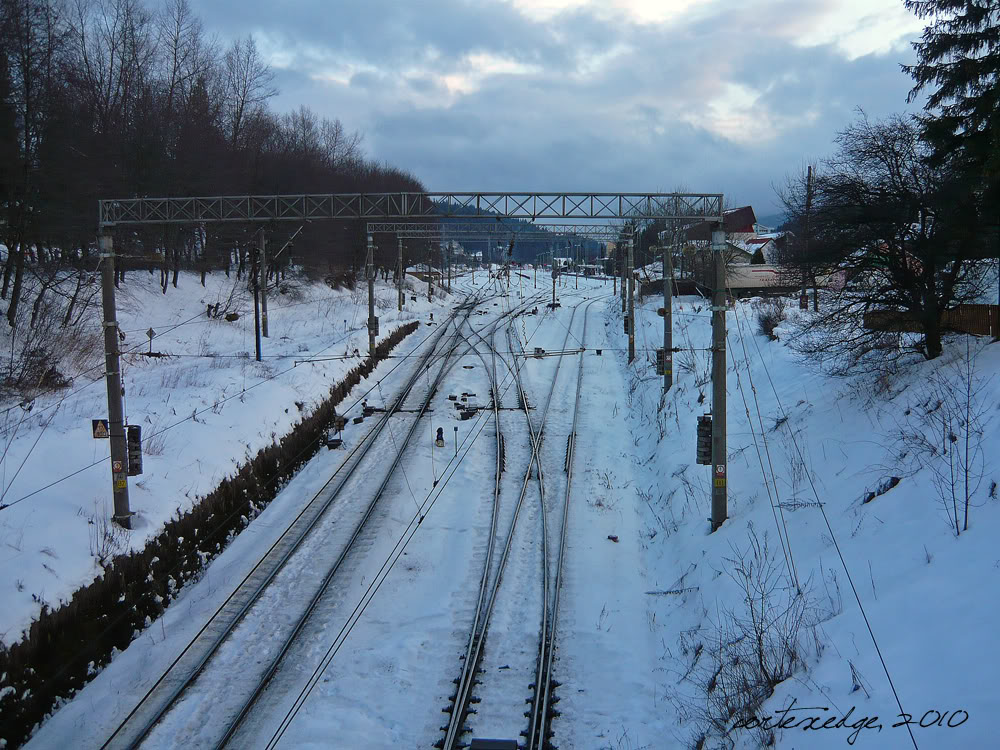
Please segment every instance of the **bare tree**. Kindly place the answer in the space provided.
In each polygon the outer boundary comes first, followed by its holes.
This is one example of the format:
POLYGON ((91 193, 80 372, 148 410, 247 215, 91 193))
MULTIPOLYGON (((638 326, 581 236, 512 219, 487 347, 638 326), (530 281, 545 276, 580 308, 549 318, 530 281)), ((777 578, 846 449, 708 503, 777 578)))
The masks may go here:
POLYGON ((152 14, 137 0, 76 0, 73 24, 73 37, 81 92, 94 115, 97 132, 107 134, 122 132, 136 109, 143 87, 150 82, 157 49, 157 36, 152 14))
POLYGON ((37 186, 34 178, 38 168, 38 151, 47 117, 47 111, 63 40, 60 19, 55 6, 48 0, 7 0, 3 6, 3 44, 8 49, 7 62, 9 68, 10 94, 16 122, 21 127, 18 136, 18 168, 12 177, 13 188, 8 213, 8 255, 0 297, 6 298, 9 283, 13 273, 13 285, 6 317, 11 328, 15 325, 22 289, 27 246, 31 241, 31 207, 37 200, 37 186))
POLYGON ((361 146, 364 137, 357 131, 350 133, 346 132, 340 120, 324 118, 320 128, 321 146, 325 163, 333 169, 341 169, 358 163, 363 157, 361 146))
MULTIPOLYGON (((900 351, 898 338, 862 324, 866 313, 889 311, 924 336, 918 348, 928 360, 939 356, 942 350, 941 313, 959 303, 976 299, 983 291, 985 240, 976 228, 981 220, 975 201, 965 192, 955 190, 951 174, 943 167, 932 167, 926 162, 927 146, 921 141, 916 123, 897 114, 882 121, 870 121, 862 112, 860 118, 839 134, 837 153, 826 161, 816 180, 810 223, 810 264, 818 258, 844 270, 849 285, 832 299, 828 310, 814 317, 796 340, 800 350, 824 360, 835 372, 846 372, 877 351, 894 358, 900 351)), ((791 200, 805 204, 800 190, 791 200)))
POLYGON ((158 46, 162 55, 162 73, 165 92, 164 110, 171 114, 181 109, 191 96, 200 76, 206 78, 210 76, 215 62, 216 51, 214 43, 205 40, 201 21, 193 13, 187 0, 167 0, 166 6, 157 21, 158 46))
POLYGON ((231 147, 239 147, 249 120, 260 113, 267 101, 278 93, 273 84, 273 73, 268 65, 262 59, 252 35, 245 38, 236 40, 224 55, 224 111, 226 131, 231 147))
POLYGON ((930 474, 932 484, 950 525, 958 536, 968 529, 970 508, 985 476, 987 465, 984 445, 985 431, 992 418, 989 412, 989 394, 994 378, 979 375, 976 364, 980 348, 973 348, 971 337, 967 336, 965 352, 946 367, 934 371, 906 410, 896 429, 897 451, 894 461, 901 462, 907 475, 914 475, 925 468, 930 474))

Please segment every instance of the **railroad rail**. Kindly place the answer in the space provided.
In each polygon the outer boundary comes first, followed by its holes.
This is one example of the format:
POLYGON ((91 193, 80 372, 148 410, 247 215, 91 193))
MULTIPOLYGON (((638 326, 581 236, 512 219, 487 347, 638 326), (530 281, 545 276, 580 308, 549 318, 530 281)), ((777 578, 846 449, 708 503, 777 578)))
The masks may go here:
POLYGON ((459 345, 457 330, 448 337, 446 332, 462 311, 466 320, 478 301, 474 300, 457 307, 442 326, 392 405, 345 459, 337 470, 296 517, 171 664, 167 670, 143 696, 101 747, 109 749, 138 747, 203 672, 210 660, 317 526, 364 460, 368 453, 428 366, 444 339, 450 339, 439 356, 444 362, 407 437, 403 442, 384 480, 357 525, 347 545, 340 554, 266 670, 263 678, 223 733, 217 747, 224 746, 261 693, 292 642, 298 634, 368 520, 397 465, 408 441, 432 397, 452 355, 459 345), (339 480, 331 492, 329 487, 339 476, 339 480))
MULTIPOLYGON (((572 479, 572 456, 582 380, 583 354, 581 349, 572 432, 569 439, 568 472, 555 574, 550 578, 549 544, 545 504, 545 486, 541 458, 541 449, 546 420, 562 361, 560 357, 536 429, 532 420, 520 371, 526 357, 520 340, 513 332, 512 320, 507 327, 508 350, 515 353, 513 342, 517 340, 522 353, 513 357, 513 364, 507 363, 497 351, 495 337, 499 321, 493 325, 488 341, 480 334, 474 334, 489 348, 492 358, 491 377, 495 408, 499 406, 502 393, 496 371, 496 359, 499 355, 513 376, 529 435, 531 453, 503 547, 503 553, 491 588, 489 583, 499 505, 499 462, 494 497, 493 521, 486 560, 480 580, 477 608, 451 708, 451 714, 444 739, 437 746, 452 750, 459 746, 459 739, 469 730, 465 725, 473 698, 472 691, 481 662, 490 622, 511 548, 517 521, 530 481, 532 469, 537 466, 540 503, 543 601, 533 694, 529 725, 523 733, 527 738, 529 748, 544 748, 549 734, 551 679, 555 627, 558 611, 558 592, 564 555, 570 486, 572 479)), ((563 346, 565 351, 577 309, 584 303, 588 309, 596 298, 574 305, 563 346)), ((476 352, 486 365, 485 356, 474 346, 476 352)), ((495 412, 498 436, 500 432, 499 417, 495 412)))

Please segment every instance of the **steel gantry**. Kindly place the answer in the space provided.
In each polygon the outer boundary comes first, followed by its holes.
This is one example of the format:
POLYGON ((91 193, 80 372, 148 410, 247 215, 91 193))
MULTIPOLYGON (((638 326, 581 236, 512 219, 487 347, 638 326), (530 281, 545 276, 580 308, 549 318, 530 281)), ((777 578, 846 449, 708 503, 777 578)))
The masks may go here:
POLYGON ((308 219, 353 219, 382 220, 428 218, 498 218, 580 220, 672 219, 722 221, 723 194, 664 193, 456 192, 396 192, 300 195, 133 198, 103 200, 99 201, 99 223, 102 228, 123 224, 195 223, 212 222, 302 221, 308 219))
POLYGON ((498 221, 481 220, 474 222, 433 223, 429 222, 368 222, 367 227, 368 234, 387 233, 403 238, 442 239, 480 239, 484 236, 505 235, 534 240, 567 236, 604 241, 615 241, 632 231, 627 227, 604 224, 569 224, 537 223, 515 226, 498 221))
MULTIPOLYGON (((100 199, 98 217, 103 278, 103 308, 106 345, 106 365, 115 521, 129 529, 131 516, 126 475, 127 457, 119 364, 120 350, 113 279, 115 259, 111 230, 118 226, 164 224, 251 223, 329 219, 380 222, 449 219, 498 225, 497 233, 530 236, 497 220, 504 219, 578 221, 673 220, 723 222, 723 195, 719 193, 587 193, 554 192, 415 192, 138 198, 100 199)), ((603 232, 600 239, 617 240, 624 228, 581 224, 571 228, 562 224, 560 231, 536 229, 533 238, 564 234, 581 237, 603 232)), ((372 287, 371 231, 396 232, 400 241, 404 235, 394 229, 369 227, 367 273, 372 287)), ((722 479, 716 476, 713 509, 718 505, 719 486, 725 487, 725 469, 722 465, 722 479)), ((377 319, 369 312, 370 347, 374 348, 377 319)), ((713 463, 725 460, 713 443, 713 463)), ((447 236, 454 233, 443 224, 447 236)))

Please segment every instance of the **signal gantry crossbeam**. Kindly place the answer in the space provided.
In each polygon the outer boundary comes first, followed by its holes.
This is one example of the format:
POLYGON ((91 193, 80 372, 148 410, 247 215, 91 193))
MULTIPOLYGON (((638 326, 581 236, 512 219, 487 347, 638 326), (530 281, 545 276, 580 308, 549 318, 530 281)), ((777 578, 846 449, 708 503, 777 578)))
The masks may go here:
POLYGON ((671 193, 452 192, 396 192, 298 195, 132 198, 101 200, 99 204, 99 225, 103 228, 126 224, 299 221, 313 219, 359 219, 376 220, 450 218, 497 218, 581 220, 673 219, 723 221, 723 194, 671 193))
MULTIPOLYGON (((577 221, 619 221, 668 220, 724 222, 722 193, 596 193, 530 192, 470 192, 418 192, 135 198, 99 200, 99 224, 101 255, 105 273, 102 277, 108 400, 115 520, 130 529, 130 512, 126 474, 127 458, 122 399, 113 278, 114 252, 111 230, 118 226, 170 224, 245 223, 269 223, 278 221, 335 220, 361 220, 380 222, 424 220, 441 233, 439 219, 498 224, 506 234, 520 234, 515 228, 503 227, 502 219, 577 221)), ((378 322, 372 307, 372 239, 369 227, 367 275, 369 279, 369 342, 373 350, 378 322)), ((713 442, 713 463, 717 465, 715 482, 716 496, 725 493, 725 454, 715 444, 725 445, 724 438, 713 442)), ((585 232, 615 232, 610 241, 621 237, 621 228, 585 229, 596 225, 581 224, 564 233, 583 237, 585 232)), ((721 521, 715 511, 719 502, 713 500, 713 531, 721 521)), ((404 235, 396 231, 400 245, 404 235)))
POLYGON ((368 234, 389 233, 401 238, 416 239, 447 239, 510 236, 520 239, 540 239, 567 236, 604 241, 614 241, 633 233, 628 227, 605 224, 563 224, 533 223, 528 225, 516 226, 496 221, 481 220, 477 222, 432 223, 428 222, 368 222, 367 227, 368 234))

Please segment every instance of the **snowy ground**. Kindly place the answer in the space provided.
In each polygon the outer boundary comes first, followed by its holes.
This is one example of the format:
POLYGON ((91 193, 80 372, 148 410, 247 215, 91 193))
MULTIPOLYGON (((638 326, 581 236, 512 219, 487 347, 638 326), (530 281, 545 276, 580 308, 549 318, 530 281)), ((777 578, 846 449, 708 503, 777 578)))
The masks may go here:
MULTIPOLYGON (((696 417, 711 408, 709 306, 699 298, 675 298, 675 345, 690 349, 674 356, 675 385, 663 403, 651 360, 663 334, 655 297, 638 310, 637 362, 627 365, 619 302, 609 297, 590 306, 567 557, 554 671, 559 682, 554 744, 561 748, 681 748, 693 746, 714 650, 735 632, 726 625, 747 615, 746 597, 734 579, 739 561, 775 572, 767 612, 781 613, 794 574, 808 604, 795 671, 765 702, 763 714, 800 726, 777 731, 778 748, 914 747, 894 695, 914 720, 913 737, 919 748, 992 747, 991 709, 1000 703, 991 644, 1000 558, 992 541, 1000 529, 998 450, 1000 446, 1000 377, 983 381, 977 400, 982 419, 983 481, 972 491, 968 530, 956 536, 933 477, 953 465, 940 455, 899 457, 900 425, 913 425, 935 438, 936 398, 956 395, 966 339, 950 339, 940 361, 915 364, 884 381, 828 379, 799 361, 787 345, 790 325, 778 328, 778 342, 757 334, 750 302, 729 312, 729 515, 720 532, 708 534, 710 471, 694 462, 696 417), (865 496, 893 475, 902 480, 866 504, 865 496), (753 558, 754 538, 770 551, 753 558)), ((492 490, 495 439, 491 417, 476 438, 463 432, 454 476, 321 680, 282 746, 428 746, 436 740, 471 619, 492 490)), ((337 452, 322 452, 176 603, 36 735, 30 747, 72 746, 83 737, 97 737, 142 682, 149 678, 279 527, 280 521, 332 471, 337 452)), ((352 360, 299 367, 246 395, 248 410, 237 400, 177 427, 161 458, 147 458, 151 493, 140 507, 149 526, 133 534, 132 545, 204 490, 240 460, 252 438, 254 450, 297 419, 293 400, 315 398, 352 360), (222 467, 196 469, 211 454, 222 467)), ((431 471, 429 444, 394 482, 380 522, 359 553, 351 585, 341 590, 272 684, 273 698, 249 726, 245 746, 262 745, 370 585, 376 570, 443 469, 431 471)), ((8 640, 32 614, 30 591, 48 581, 44 507, 65 521, 65 536, 77 539, 75 554, 58 547, 65 594, 95 572, 77 506, 61 499, 58 485, 0 513, 4 523, 19 517, 23 536, 12 560, 24 570, 27 602, 5 593, 8 640)), ((195 408, 251 383, 253 362, 180 370, 188 386, 159 384, 168 363, 127 369, 130 411, 180 419, 195 408), (148 373, 148 400, 140 405, 141 378, 148 373)), ((543 458, 550 501, 561 501, 562 462, 571 413, 575 355, 560 371, 543 458)), ((316 352, 343 334, 346 303, 325 315, 272 312, 272 331, 295 330, 294 343, 272 334, 271 342, 316 352)), ((534 620, 515 588, 537 561, 523 537, 521 561, 512 567, 496 631, 518 633, 534 620)), ((70 468, 88 463, 89 417, 100 415, 100 384, 62 426, 80 448, 49 447, 70 468)), ((569 327, 571 278, 560 310, 523 336, 531 346, 559 349, 569 327)), ((529 361, 524 373, 533 405, 544 403, 556 360, 529 361)), ((239 330, 213 321, 204 345, 214 352, 247 351, 239 330)), ((972 339, 977 377, 988 379, 1000 370, 1000 345, 972 339)), ((526 684, 497 689, 495 681, 483 687, 482 727, 500 728, 485 707, 491 689, 513 704, 529 696, 526 684)), ((525 471, 526 445, 509 443, 504 491, 509 496, 525 471)), ((29 473, 30 457, 12 495, 24 495, 58 472, 43 463, 29 473)), ((486 391, 480 359, 469 353, 455 383, 486 391)), ((106 495, 104 469, 93 468, 77 477, 89 497, 106 495)), ((521 414, 506 411, 501 427, 526 442, 521 414)), ((365 346, 365 331, 357 328, 329 351, 365 346)), ((508 655, 488 641, 486 663, 495 675, 508 655)), ((612 284, 589 280, 580 293, 591 299, 609 294, 612 284)), ((204 304, 192 301, 190 313, 163 307, 164 320, 186 320, 204 304)), ((750 729, 733 733, 739 748, 754 747, 759 735, 750 729)), ((130 327, 144 330, 155 318, 146 302, 130 327)), ((39 452, 72 404, 68 399, 39 442, 39 452)), ((42 432, 33 414, 9 452, 21 449, 26 428, 42 432)), ((435 426, 449 408, 441 391, 435 399, 435 426)), ((566 344, 582 336, 582 307, 566 344)), ((381 312, 383 334, 393 327, 394 310, 381 312)), ((175 735, 164 732, 152 747, 172 747, 175 735)), ((953 408, 951 428, 961 434, 961 415, 953 408)), ((410 352, 425 329, 403 343, 410 352)), ((191 336, 169 342, 191 349, 191 336)), ((403 379, 384 383, 386 394, 403 379)))
MULTIPOLYGON (((898 423, 922 424, 934 372, 949 382, 939 393, 959 392, 959 380, 949 364, 965 357, 965 337, 952 338, 941 362, 919 362, 885 382, 829 380, 802 365, 784 343, 758 335, 749 302, 729 313, 729 521, 715 535, 707 535, 709 468, 694 464, 696 416, 710 409, 711 393, 707 380, 709 353, 675 354, 675 383, 662 412, 657 409, 663 382, 653 374, 651 350, 662 337, 662 320, 654 312, 663 300, 649 299, 639 315, 637 366, 628 369, 619 350, 617 365, 588 358, 587 382, 605 386, 589 390, 589 440, 578 448, 591 459, 574 519, 566 600, 578 603, 563 619, 560 653, 562 672, 573 687, 561 689, 555 743, 562 747, 683 747, 692 746, 697 715, 709 702, 697 688, 728 612, 746 617, 745 596, 731 576, 739 560, 752 561, 751 532, 768 543, 778 588, 789 586, 779 535, 746 412, 750 413, 763 452, 752 381, 774 470, 794 566, 817 625, 803 630, 803 663, 763 706, 772 724, 793 715, 776 737, 778 747, 912 747, 890 684, 837 551, 842 554, 904 712, 925 726, 910 727, 919 748, 993 747, 990 716, 1000 697, 992 676, 997 662, 977 645, 988 640, 997 616, 994 597, 982 595, 1000 583, 1000 557, 993 543, 1000 520, 1000 502, 989 492, 1000 478, 999 379, 1000 345, 972 339, 978 377, 985 379, 978 399, 986 424, 982 442, 984 478, 973 494, 969 530, 957 538, 931 478, 933 468, 948 470, 947 459, 926 457, 916 475, 904 471, 898 458, 898 423), (904 477, 897 486, 865 505, 865 494, 893 475, 904 477), (811 478, 830 521, 828 529, 811 489, 811 478)), ((710 345, 710 312, 704 299, 676 298, 674 345, 698 348, 710 345)), ((614 301, 608 310, 607 346, 622 346, 620 309, 614 301)), ((734 733, 739 747, 755 747, 757 732, 744 730, 734 733)), ((769 611, 775 617, 784 598, 776 592, 769 611)), ((777 331, 782 340, 791 333, 788 326, 777 331)))
MULTIPOLYGON (((119 324, 125 333, 123 371, 127 419, 144 430, 144 474, 130 479, 130 506, 136 514, 131 532, 118 531, 106 522, 110 515, 109 441, 92 438, 91 420, 108 416, 102 362, 97 348, 97 367, 74 379, 72 388, 35 399, 28 413, 16 404, 4 406, 0 418, 2 503, 10 506, 0 510, 0 560, 5 571, 0 618, 0 642, 15 643, 45 603, 54 608, 100 573, 98 557, 140 548, 162 530, 164 522, 190 507, 247 458, 286 432, 326 396, 329 387, 360 361, 359 357, 295 364, 304 360, 368 351, 366 292, 335 291, 323 285, 288 284, 290 293, 269 295, 269 338, 263 339, 263 362, 255 362, 252 302, 243 292, 235 307, 242 316, 234 323, 205 316, 206 305, 226 300, 237 281, 219 273, 208 276, 206 289, 200 286, 197 274, 181 273, 179 288, 161 294, 155 276, 133 271, 119 294, 119 324), (150 350, 145 331, 157 331, 151 350, 177 355, 164 359, 146 359, 133 352, 150 350)), ((441 300, 430 304, 422 293, 398 314, 394 288, 377 285, 381 337, 411 319, 426 319, 429 310, 442 310, 441 300)), ((394 355, 406 354, 425 334, 421 331, 406 339, 394 355)), ((396 360, 390 359, 376 373, 390 369, 396 360)), ((426 287, 414 279, 415 290, 426 287)))

